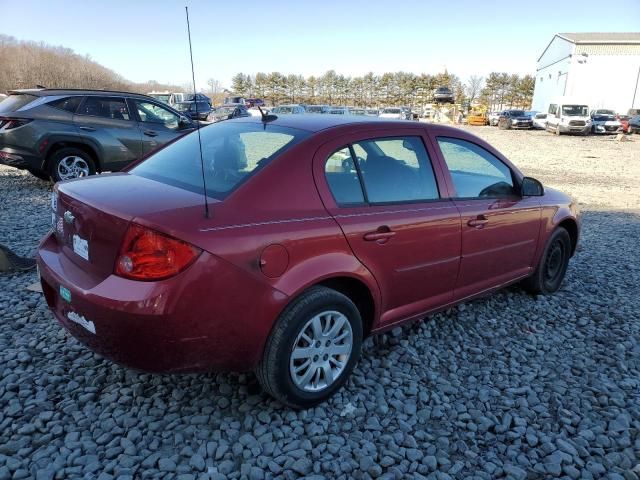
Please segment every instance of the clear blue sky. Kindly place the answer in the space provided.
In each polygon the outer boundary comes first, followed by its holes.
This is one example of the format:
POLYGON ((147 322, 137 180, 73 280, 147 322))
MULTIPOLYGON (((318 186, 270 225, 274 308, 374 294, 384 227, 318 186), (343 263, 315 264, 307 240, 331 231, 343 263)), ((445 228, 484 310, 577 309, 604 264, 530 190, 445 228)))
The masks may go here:
POLYGON ((363 1, 331 0, 241 1, 223 2, 199 0, 88 0, 0 0, 0 32, 25 40, 34 40, 67 47, 92 58, 132 81, 154 80, 182 84, 191 81, 184 11, 185 4, 189 6, 198 88, 205 87, 208 78, 218 79, 227 87, 233 74, 278 71, 286 74, 319 75, 330 69, 350 76, 400 70, 417 73, 437 73, 446 68, 464 79, 473 74, 486 75, 490 70, 524 74, 534 72, 536 60, 555 32, 616 31, 638 31, 640 27, 640 0, 626 0, 615 5, 605 0, 466 0, 444 1, 412 0, 363 1))

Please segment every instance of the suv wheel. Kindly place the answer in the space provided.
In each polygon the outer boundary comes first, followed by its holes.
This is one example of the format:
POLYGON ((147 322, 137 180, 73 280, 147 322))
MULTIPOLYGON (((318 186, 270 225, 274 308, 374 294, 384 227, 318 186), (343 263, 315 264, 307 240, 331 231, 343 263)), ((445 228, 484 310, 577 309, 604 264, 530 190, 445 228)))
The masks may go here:
POLYGON ((52 155, 49 162, 49 169, 52 179, 56 182, 89 176, 96 173, 95 165, 92 158, 84 151, 79 149, 70 147, 59 150, 52 155))
POLYGON ((280 316, 267 342, 262 359, 256 371, 258 379, 265 391, 283 403, 295 408, 309 408, 328 399, 345 383, 359 358, 362 339, 362 322, 358 309, 350 299, 341 293, 325 287, 313 287, 301 295, 288 306, 280 316))

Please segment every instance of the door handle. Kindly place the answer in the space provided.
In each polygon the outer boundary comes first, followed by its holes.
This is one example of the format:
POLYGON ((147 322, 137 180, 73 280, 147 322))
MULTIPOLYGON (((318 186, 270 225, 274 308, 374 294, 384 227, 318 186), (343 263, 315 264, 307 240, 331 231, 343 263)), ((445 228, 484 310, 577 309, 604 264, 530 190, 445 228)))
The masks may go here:
POLYGON ((468 225, 477 229, 479 229, 483 228, 485 224, 487 224, 489 220, 487 219, 485 215, 479 215, 475 218, 471 219, 467 222, 468 225))
POLYGON ((397 233, 393 231, 387 226, 381 226, 375 231, 364 234, 363 239, 366 241, 375 241, 381 244, 385 243, 397 233))
POLYGON ((97 130, 94 127, 80 126, 79 129, 84 131, 93 132, 97 130))
POLYGON ((157 132, 156 132, 152 130, 145 130, 143 131, 144 135, 151 137, 154 137, 158 135, 157 132))

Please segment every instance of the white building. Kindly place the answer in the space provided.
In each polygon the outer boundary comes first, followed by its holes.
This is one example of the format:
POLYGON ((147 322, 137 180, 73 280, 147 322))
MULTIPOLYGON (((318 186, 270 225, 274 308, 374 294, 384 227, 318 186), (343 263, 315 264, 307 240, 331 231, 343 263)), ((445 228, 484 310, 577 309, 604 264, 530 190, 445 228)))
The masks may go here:
POLYGON ((567 96, 576 97, 589 104, 591 109, 604 108, 614 110, 625 115, 630 108, 640 108, 640 32, 633 33, 559 33, 554 36, 537 61, 536 78, 532 109, 546 112, 552 99, 559 96, 567 96))

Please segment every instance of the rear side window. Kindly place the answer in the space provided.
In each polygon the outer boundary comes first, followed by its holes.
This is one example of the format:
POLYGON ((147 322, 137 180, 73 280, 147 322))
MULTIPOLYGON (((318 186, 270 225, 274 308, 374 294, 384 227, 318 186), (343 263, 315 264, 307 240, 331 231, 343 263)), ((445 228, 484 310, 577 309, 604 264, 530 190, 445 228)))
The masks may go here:
POLYGON ((78 114, 112 119, 125 120, 131 119, 129 113, 125 100, 120 98, 104 97, 95 97, 89 96, 80 109, 78 114))
POLYGON ((31 102, 37 99, 38 97, 32 95, 24 94, 14 94, 10 95, 0 103, 0 113, 9 113, 14 112, 19 109, 25 106, 31 102))
POLYGON ((514 196, 515 192, 511 171, 505 164, 492 154, 483 148, 473 143, 456 138, 438 137, 437 140, 454 184, 458 198, 497 197, 514 196))
POLYGON ((370 140, 355 143, 353 147, 356 153, 359 169, 361 173, 368 201, 372 203, 397 203, 439 199, 435 175, 429 158, 423 143, 420 137, 391 138, 370 140), (366 157, 362 157, 362 152, 366 152, 366 157))
POLYGON ((49 106, 66 111, 71 113, 75 113, 79 106, 81 102, 83 97, 77 96, 72 97, 68 97, 56 100, 48 103, 49 106))
MULTIPOLYGON (((259 123, 244 123, 220 122, 200 129, 205 176, 208 196, 222 200, 232 191, 287 149, 308 136, 307 132, 295 129, 259 123)), ((198 134, 192 133, 159 151, 132 169, 131 173, 198 193, 203 193, 203 185, 198 134)))
POLYGON ((342 205, 364 204, 364 198, 361 186, 353 159, 348 148, 346 147, 332 154, 327 160, 325 167, 325 174, 327 182, 337 204, 342 205))

